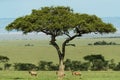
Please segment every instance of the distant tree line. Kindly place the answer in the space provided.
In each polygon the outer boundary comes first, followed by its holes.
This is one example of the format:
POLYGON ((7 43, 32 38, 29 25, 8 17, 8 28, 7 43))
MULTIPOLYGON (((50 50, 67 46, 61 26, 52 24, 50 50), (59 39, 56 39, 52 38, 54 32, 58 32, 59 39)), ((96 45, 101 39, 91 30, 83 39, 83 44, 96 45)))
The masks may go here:
MULTIPOLYGON (((109 60, 105 60, 104 56, 100 55, 102 54, 99 54, 95 55, 88 55, 83 57, 85 61, 85 62, 78 61, 76 60, 66 59, 65 63, 64 61, 65 66, 65 70, 67 71, 71 70, 75 70, 88 71, 88 70, 95 71, 105 71, 109 70, 120 71, 120 62, 116 63, 115 63, 114 59, 109 60)), ((41 61, 37 64, 39 65, 37 65, 30 63, 16 63, 12 64, 8 63, 9 59, 8 57, 4 56, 0 56, 0 63, 3 63, 4 67, 2 67, 4 68, 0 67, 1 70, 5 69, 3 70, 9 70, 10 67, 12 67, 15 69, 13 70, 20 71, 26 71, 34 69, 35 70, 45 71, 49 71, 58 70, 58 66, 60 65, 56 64, 53 64, 53 62, 41 61)))
POLYGON ((120 45, 120 44, 118 44, 114 42, 107 42, 103 40, 104 41, 99 41, 92 43, 94 44, 89 43, 88 45, 120 45))

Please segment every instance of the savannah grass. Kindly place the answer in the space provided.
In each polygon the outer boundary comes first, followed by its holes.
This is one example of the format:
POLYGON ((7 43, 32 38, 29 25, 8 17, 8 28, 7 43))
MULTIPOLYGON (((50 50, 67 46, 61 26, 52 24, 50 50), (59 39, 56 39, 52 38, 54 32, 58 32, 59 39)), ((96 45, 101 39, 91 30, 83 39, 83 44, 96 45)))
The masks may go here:
MULTIPOLYGON (((0 71, 0 80, 57 80, 57 75, 56 77, 55 71, 40 71, 38 72, 38 76, 34 77, 36 76, 32 76, 27 72, 29 71, 0 71)), ((66 75, 64 79, 65 80, 120 80, 120 75, 119 77, 120 72, 118 71, 82 71, 82 75, 81 77, 79 76, 73 76, 70 71, 66 71, 66 73, 65 71, 66 75)))
MULTIPOLYGON (((50 45, 49 44, 49 40, 5 40, 1 40, 0 43, 0 55, 6 56, 10 58, 10 62, 13 66, 14 63, 32 63, 37 65, 39 61, 43 60, 44 61, 51 61, 55 63, 53 64, 58 64, 58 58, 56 50, 50 45), (24 46, 27 44, 31 44, 34 46, 24 46)), ((76 47, 71 46, 67 46, 66 49, 66 54, 65 59, 77 60, 84 61, 83 58, 84 56, 92 54, 102 54, 107 60, 114 59, 116 63, 119 62, 120 62, 120 57, 119 59, 120 53, 120 45, 111 45, 93 46, 94 45, 90 46, 87 44, 92 43, 93 43, 97 41, 101 41, 103 40, 107 42, 114 42, 120 44, 120 38, 99 38, 93 39, 88 38, 90 39, 76 39, 70 42, 71 43, 76 45, 76 47)), ((55 71, 39 71, 37 77, 33 77, 27 72, 29 71, 15 71, 12 69, 9 70, 11 71, 0 71, 0 80, 57 80, 57 75, 56 77, 55 71)), ((120 75, 119 77, 120 72, 118 71, 82 71, 82 78, 81 80, 115 80, 120 80, 120 75)), ((64 80, 79 80, 81 78, 76 76, 76 77, 71 75, 71 72, 67 71, 66 70, 66 75, 64 80)), ((60 45, 62 41, 63 40, 56 41, 60 44, 58 45, 60 45)), ((0 63, 1 66, 3 64, 1 63, 0 63)))
MULTIPOLYGON (((12 41, 8 40, 9 41, 5 40, 7 41, 0 41, 0 55, 6 56, 10 58, 10 63, 19 63, 19 62, 38 64, 38 63, 40 60, 47 61, 51 61, 55 63, 56 65, 58 62, 58 57, 57 52, 53 46, 49 45, 49 40, 10 40, 12 41), (31 44, 34 46, 24 46, 27 44, 31 44)), ((116 61, 114 62, 120 62, 120 57, 119 59, 120 53, 120 45, 104 45, 92 46, 94 45, 90 46, 87 44, 92 43, 93 43, 97 41, 101 41, 103 40, 107 42, 114 42, 120 44, 120 38, 99 38, 95 39, 91 38, 93 39, 76 39, 70 42, 71 44, 75 44, 77 46, 75 47, 71 46, 67 46, 66 49, 66 54, 65 59, 69 59, 74 60, 84 61, 83 58, 84 56, 92 54, 102 54, 105 58, 106 59, 108 60, 113 59, 116 61)), ((58 43, 61 44, 62 40, 59 40, 58 43)))

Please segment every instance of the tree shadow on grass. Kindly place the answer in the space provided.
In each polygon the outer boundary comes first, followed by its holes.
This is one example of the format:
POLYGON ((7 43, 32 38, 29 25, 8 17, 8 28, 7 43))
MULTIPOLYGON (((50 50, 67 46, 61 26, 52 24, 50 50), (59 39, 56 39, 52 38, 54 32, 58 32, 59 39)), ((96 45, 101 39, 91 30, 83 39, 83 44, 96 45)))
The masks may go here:
POLYGON ((20 80, 25 78, 15 77, 17 78, 12 78, 12 80, 20 80))

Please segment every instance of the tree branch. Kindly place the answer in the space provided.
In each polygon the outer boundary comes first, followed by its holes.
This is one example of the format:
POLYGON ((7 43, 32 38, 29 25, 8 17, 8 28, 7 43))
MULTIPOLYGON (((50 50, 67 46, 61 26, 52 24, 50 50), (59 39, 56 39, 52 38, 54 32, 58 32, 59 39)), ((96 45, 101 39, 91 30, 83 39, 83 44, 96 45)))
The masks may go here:
POLYGON ((52 35, 51 34, 50 32, 45 30, 42 30, 40 31, 48 35, 52 35))
POLYGON ((60 49, 57 43, 54 41, 56 41, 55 37, 57 36, 51 35, 51 39, 50 44, 54 46, 52 47, 55 47, 58 53, 59 59, 60 61, 62 58, 62 57, 60 49))
POLYGON ((72 37, 68 34, 66 32, 65 35, 69 37, 70 38, 72 37))
POLYGON ((77 37, 81 36, 81 34, 77 34, 75 35, 70 37, 65 40, 62 45, 62 55, 64 59, 65 53, 65 48, 67 43, 69 43, 69 41, 70 41, 77 37))

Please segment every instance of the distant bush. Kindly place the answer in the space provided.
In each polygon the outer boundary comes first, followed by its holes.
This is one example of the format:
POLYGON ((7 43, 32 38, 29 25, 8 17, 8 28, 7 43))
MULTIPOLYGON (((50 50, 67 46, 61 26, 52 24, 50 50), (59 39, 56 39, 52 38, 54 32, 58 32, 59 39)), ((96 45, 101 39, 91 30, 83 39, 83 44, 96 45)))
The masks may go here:
POLYGON ((5 63, 4 66, 4 70, 9 70, 9 68, 13 65, 9 63, 5 63))
POLYGON ((39 70, 45 71, 58 70, 58 65, 54 65, 53 62, 41 61, 38 63, 38 66, 39 70))
MULTIPOLYGON (((97 54, 93 55, 88 55, 84 56, 84 59, 88 62, 83 62, 75 60, 67 59, 66 60, 65 62, 64 60, 65 70, 67 71, 71 70, 78 71, 76 70, 85 71, 91 70, 94 71, 99 71, 104 70, 105 71, 109 69, 116 70, 120 70, 120 63, 117 65, 115 64, 113 59, 112 59, 109 61, 105 60, 104 56, 103 56, 100 54, 95 55, 97 54)), ((54 62, 40 61, 39 64, 38 68, 40 69, 38 70, 47 71, 58 70, 58 64, 56 65, 52 63, 54 62)))
POLYGON ((118 71, 120 71, 120 61, 115 67, 113 70, 118 71))
MULTIPOLYGON (((69 59, 66 59, 65 63, 64 61, 65 69, 66 71, 73 70, 78 70, 87 71, 90 65, 89 66, 89 62, 85 62, 81 63, 81 61, 79 61, 73 60, 73 61, 69 59)), ((39 67, 39 70, 46 71, 58 70, 58 66, 56 63, 56 65, 52 63, 54 62, 40 61, 39 63, 38 69, 39 67)))
POLYGON ((110 69, 114 70, 116 67, 116 62, 115 64, 114 59, 111 59, 109 63, 109 69, 110 69))
POLYGON ((3 70, 9 69, 9 68, 11 64, 8 64, 8 63, 10 59, 6 56, 4 56, 0 55, 0 63, 3 63, 4 67, 2 68, 0 68, 0 70, 2 70, 5 69, 3 70))
POLYGON ((27 43, 29 44, 25 44, 25 46, 33 46, 35 45, 31 44, 27 43))
POLYGON ((91 66, 91 70, 95 71, 108 70, 108 61, 103 61, 99 59, 97 59, 93 61, 92 64, 94 65, 91 66))
POLYGON ((88 71, 90 66, 90 63, 88 62, 83 62, 85 63, 81 63, 80 68, 81 71, 88 71))
POLYGON ((107 42, 103 40, 104 41, 99 41, 92 43, 94 44, 89 43, 88 45, 120 45, 120 44, 118 44, 114 42, 107 42))
POLYGON ((33 64, 29 63, 15 63, 14 65, 14 69, 20 71, 24 71, 28 70, 37 69, 37 66, 33 64))
POLYGON ((96 70, 94 71, 99 70, 107 70, 108 68, 108 61, 107 61, 103 58, 105 57, 99 54, 95 55, 88 55, 83 58, 91 63, 93 64, 89 67, 91 67, 91 70, 96 70))
MULTIPOLYGON (((87 71, 89 70, 98 71, 111 69, 116 71, 120 71, 120 61, 117 65, 114 61, 114 59, 108 60, 110 61, 105 60, 104 56, 100 55, 102 54, 97 54, 93 55, 93 54, 91 55, 87 55, 83 57, 86 62, 77 61, 77 60, 66 59, 66 61, 64 61, 65 69, 67 71, 71 70, 78 71, 76 70, 87 71)), ((4 64, 4 68, 0 67, 0 70, 10 70, 8 69, 12 66, 10 65, 13 65, 14 69, 14 70, 21 71, 26 71, 34 69, 34 70, 49 71, 54 71, 59 69, 59 65, 57 64, 53 64, 53 62, 49 61, 51 62, 44 61, 40 61, 38 64, 38 66, 34 65, 36 64, 28 63, 14 63, 14 66, 13 64, 10 64, 5 60, 1 58, 2 61, 0 62, 5 62, 4 64)), ((5 59, 7 59, 6 57, 5 59)))
POLYGON ((6 56, 4 56, 0 55, 0 62, 4 63, 9 61, 9 58, 6 56))
POLYGON ((4 69, 0 67, 0 70, 2 70, 4 69))
POLYGON ((65 66, 65 70, 74 70, 75 71, 76 70, 87 71, 89 67, 90 66, 88 62, 83 62, 83 63, 80 61, 74 61, 73 59, 73 61, 69 59, 66 59, 65 63, 64 61, 65 66))

